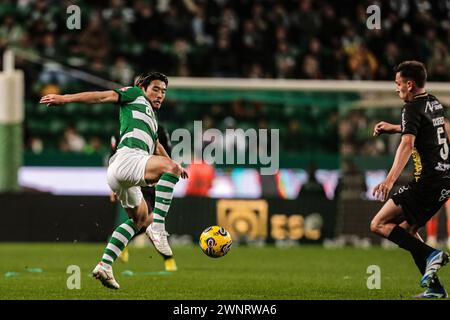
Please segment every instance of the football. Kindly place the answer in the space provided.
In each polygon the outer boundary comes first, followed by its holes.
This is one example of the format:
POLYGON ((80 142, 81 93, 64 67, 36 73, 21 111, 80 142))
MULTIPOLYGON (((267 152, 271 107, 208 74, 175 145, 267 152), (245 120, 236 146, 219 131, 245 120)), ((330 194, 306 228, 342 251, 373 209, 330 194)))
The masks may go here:
POLYGON ((205 229, 200 236, 199 244, 203 252, 210 257, 215 258, 223 257, 227 254, 230 249, 232 245, 232 240, 229 232, 222 227, 218 226, 212 226, 205 229))

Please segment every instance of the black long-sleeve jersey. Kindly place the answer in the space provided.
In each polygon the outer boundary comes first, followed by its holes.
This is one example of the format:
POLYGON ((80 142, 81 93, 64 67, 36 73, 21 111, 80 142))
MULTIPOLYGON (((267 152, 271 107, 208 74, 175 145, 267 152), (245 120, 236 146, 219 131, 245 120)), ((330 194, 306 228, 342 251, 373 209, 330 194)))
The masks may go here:
POLYGON ((401 121, 401 134, 412 134, 416 137, 414 148, 412 155, 415 170, 414 173, 414 178, 417 183, 419 180, 426 181, 431 181, 432 179, 450 176, 449 144, 445 127, 445 111, 441 103, 432 94, 424 93, 415 96, 413 101, 405 104, 402 110, 401 121))

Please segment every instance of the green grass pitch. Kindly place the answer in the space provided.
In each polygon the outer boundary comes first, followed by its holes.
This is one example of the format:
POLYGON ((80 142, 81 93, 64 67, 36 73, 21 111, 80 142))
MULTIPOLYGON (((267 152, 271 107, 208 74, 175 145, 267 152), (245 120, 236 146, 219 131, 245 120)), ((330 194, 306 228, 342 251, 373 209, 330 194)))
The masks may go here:
MULTIPOLYGON (((364 249, 345 248, 341 249, 325 249, 320 246, 303 246, 287 248, 277 248, 270 246, 260 248, 240 246, 233 247, 227 256, 219 259, 212 259, 203 254, 197 246, 173 247, 179 270, 173 273, 164 272, 162 259, 158 256, 153 247, 141 248, 130 248, 130 261, 126 264, 116 262, 114 268, 116 278, 122 289, 115 291, 105 288, 96 280, 90 277, 90 272, 98 261, 103 249, 103 244, 67 244, 59 243, 51 244, 23 243, 19 244, 3 243, 0 246, 0 299, 154 299, 175 300, 179 299, 218 300, 258 300, 343 299, 409 299, 414 295, 422 291, 419 285, 419 274, 409 254, 399 249, 385 250, 380 248, 364 249), (69 276, 66 272, 68 265, 78 265, 81 269, 81 289, 68 290, 66 283, 69 276), (367 282, 369 275, 366 268, 371 265, 378 265, 381 271, 381 289, 367 289, 367 282)), ((450 268, 444 267, 439 274, 444 285, 450 283, 450 268)))

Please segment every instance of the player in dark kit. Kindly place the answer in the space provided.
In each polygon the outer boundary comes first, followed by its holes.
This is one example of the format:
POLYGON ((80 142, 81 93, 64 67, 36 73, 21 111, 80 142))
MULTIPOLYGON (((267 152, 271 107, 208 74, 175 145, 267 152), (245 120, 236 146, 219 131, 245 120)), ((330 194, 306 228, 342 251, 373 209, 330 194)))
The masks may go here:
POLYGON ((391 169, 385 180, 374 188, 373 194, 382 201, 386 200, 395 182, 412 155, 415 169, 414 178, 409 184, 400 188, 384 205, 372 220, 370 227, 371 231, 390 240, 411 253, 416 264, 422 275, 420 285, 428 289, 417 298, 447 298, 447 293, 437 277, 437 271, 448 262, 449 256, 446 252, 432 248, 424 243, 417 232, 441 207, 450 195, 450 168, 448 139, 444 126, 444 108, 435 97, 425 91, 426 69, 422 63, 415 61, 405 61, 397 66, 395 80, 397 93, 405 103, 402 110, 400 126, 384 122, 380 122, 374 126, 374 136, 384 133, 400 133, 402 137, 391 169))

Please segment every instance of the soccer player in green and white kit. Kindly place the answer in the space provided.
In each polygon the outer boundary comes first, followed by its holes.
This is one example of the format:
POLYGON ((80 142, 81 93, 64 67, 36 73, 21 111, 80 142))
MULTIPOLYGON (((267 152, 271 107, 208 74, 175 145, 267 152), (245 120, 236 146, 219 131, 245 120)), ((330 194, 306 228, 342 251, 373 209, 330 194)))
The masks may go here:
POLYGON ((157 139, 158 124, 154 111, 160 108, 164 100, 168 84, 167 76, 157 72, 152 72, 137 79, 134 86, 108 91, 85 92, 74 94, 60 95, 50 94, 41 98, 40 102, 49 106, 74 102, 89 103, 118 103, 120 107, 120 138, 116 153, 111 157, 107 172, 107 180, 110 187, 116 195, 130 218, 115 229, 100 261, 93 271, 93 276, 101 281, 104 286, 114 289, 118 289, 119 285, 114 278, 112 268, 113 263, 135 234, 142 228, 146 228, 146 233, 159 252, 166 256, 172 256, 172 252, 167 239, 168 234, 165 229, 165 221, 172 199, 174 187, 180 177, 187 178, 186 170, 171 159, 157 139), (140 186, 156 185, 155 209, 152 217, 149 213, 140 186))

